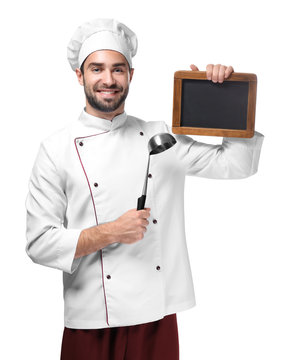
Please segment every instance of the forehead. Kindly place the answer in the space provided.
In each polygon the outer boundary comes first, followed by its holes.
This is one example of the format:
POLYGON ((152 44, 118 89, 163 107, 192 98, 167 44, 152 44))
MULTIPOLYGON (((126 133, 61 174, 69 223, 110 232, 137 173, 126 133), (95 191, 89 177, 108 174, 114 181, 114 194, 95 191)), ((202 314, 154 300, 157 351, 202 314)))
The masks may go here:
POLYGON ((101 63, 105 64, 106 66, 110 66, 117 63, 123 63, 127 64, 127 61, 123 54, 113 50, 99 50, 92 53, 86 58, 85 63, 86 66, 92 62, 101 63))

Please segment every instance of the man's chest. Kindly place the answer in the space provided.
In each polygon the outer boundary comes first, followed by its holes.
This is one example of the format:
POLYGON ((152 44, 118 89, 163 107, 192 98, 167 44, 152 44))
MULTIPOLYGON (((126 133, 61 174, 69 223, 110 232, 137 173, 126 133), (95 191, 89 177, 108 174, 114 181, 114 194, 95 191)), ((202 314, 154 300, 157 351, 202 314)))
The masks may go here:
MULTIPOLYGON (((73 142, 73 147, 69 152, 70 154, 64 164, 64 174, 66 186, 66 195, 72 208, 77 204, 77 208, 89 207, 90 206, 94 207, 100 223, 108 221, 115 218, 131 208, 136 208, 138 196, 141 196, 147 169, 148 155, 148 136, 132 133, 105 132, 91 136, 79 137, 73 142)), ((150 156, 150 164, 147 191, 147 196, 146 207, 153 206, 155 194, 165 187, 165 183, 169 181, 171 183, 174 175, 177 175, 177 163, 173 149, 169 149, 163 153, 150 156)))

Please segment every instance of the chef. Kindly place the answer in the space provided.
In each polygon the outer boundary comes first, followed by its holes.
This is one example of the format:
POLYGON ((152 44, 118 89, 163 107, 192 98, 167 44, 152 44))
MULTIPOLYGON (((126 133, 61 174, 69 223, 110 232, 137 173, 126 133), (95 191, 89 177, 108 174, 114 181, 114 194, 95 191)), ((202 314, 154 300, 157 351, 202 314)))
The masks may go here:
MULTIPOLYGON (((138 360, 178 360, 179 352, 176 313, 195 306, 195 299, 184 229, 184 187, 186 175, 217 179, 242 179, 257 173, 263 135, 257 132, 252 138, 223 138, 222 144, 214 145, 198 142, 187 136, 172 134, 171 128, 163 121, 147 122, 124 112, 125 102, 133 76, 132 58, 137 52, 137 37, 127 26, 113 19, 96 19, 79 26, 68 45, 67 54, 69 63, 85 93, 86 105, 77 119, 70 119, 68 126, 45 138, 41 143, 29 182, 29 192, 26 200, 27 216, 27 254, 36 263, 61 270, 63 275, 64 295, 64 330, 62 342, 61 359, 138 360), (148 141, 153 135, 164 132, 171 133, 178 142, 167 151, 151 157, 147 191, 146 209, 136 211, 137 200, 141 193, 148 159, 148 141)), ((215 82, 222 82, 233 72, 233 68, 220 65, 207 65, 207 78, 215 82)), ((199 70, 193 65, 192 70, 199 70)))

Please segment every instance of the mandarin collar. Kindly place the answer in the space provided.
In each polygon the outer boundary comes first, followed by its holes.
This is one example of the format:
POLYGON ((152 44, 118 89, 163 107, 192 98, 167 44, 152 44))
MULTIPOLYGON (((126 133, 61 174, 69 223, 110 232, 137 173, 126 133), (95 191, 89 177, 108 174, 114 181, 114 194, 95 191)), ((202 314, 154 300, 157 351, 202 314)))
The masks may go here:
POLYGON ((116 116, 111 120, 109 120, 97 117, 90 114, 86 112, 84 108, 79 117, 79 122, 81 123, 85 126, 92 129, 104 131, 112 131, 121 127, 124 125, 127 119, 127 115, 125 111, 123 113, 116 116))

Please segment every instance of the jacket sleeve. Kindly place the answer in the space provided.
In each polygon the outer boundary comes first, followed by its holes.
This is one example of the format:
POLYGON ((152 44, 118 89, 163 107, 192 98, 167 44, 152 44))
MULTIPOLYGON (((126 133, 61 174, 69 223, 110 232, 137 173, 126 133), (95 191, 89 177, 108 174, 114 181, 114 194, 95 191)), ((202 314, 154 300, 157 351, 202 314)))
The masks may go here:
POLYGON ((53 268, 55 268, 71 274, 76 270, 80 262, 81 258, 74 259, 77 244, 81 229, 67 229, 64 225, 64 221, 67 204, 67 199, 63 189, 62 180, 59 175, 54 162, 48 153, 42 142, 36 158, 29 181, 29 191, 26 199, 27 221, 26 235, 27 239, 26 252, 33 262, 53 268))
POLYGON ((246 138, 224 137, 221 144, 217 145, 207 144, 193 140, 190 136, 173 134, 171 127, 167 126, 167 130, 176 138, 177 142, 175 149, 177 156, 183 164, 186 175, 192 175, 206 178, 217 179, 240 179, 248 177, 256 173, 258 169, 260 154, 264 136, 260 133, 255 131, 253 138, 246 138))

